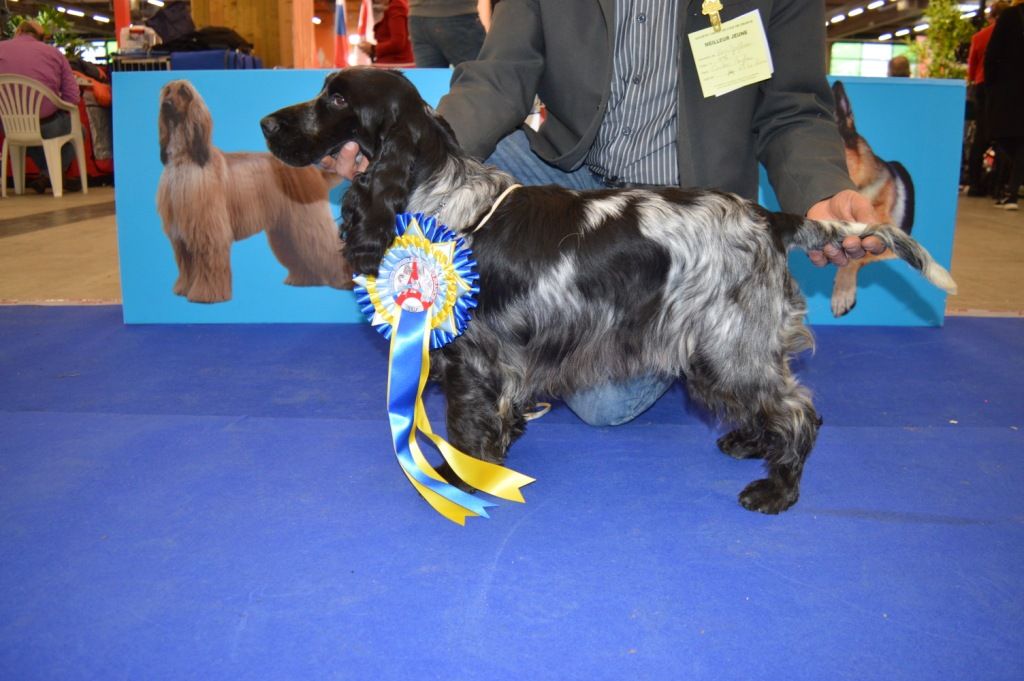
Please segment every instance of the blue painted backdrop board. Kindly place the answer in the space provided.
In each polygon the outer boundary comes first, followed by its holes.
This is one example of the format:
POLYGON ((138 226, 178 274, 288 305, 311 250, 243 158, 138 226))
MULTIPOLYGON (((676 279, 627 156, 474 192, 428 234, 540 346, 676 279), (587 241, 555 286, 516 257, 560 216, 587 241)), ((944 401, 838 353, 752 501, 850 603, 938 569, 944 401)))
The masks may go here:
MULTIPOLYGON (((233 300, 211 305, 190 303, 170 292, 177 272, 169 242, 163 234, 154 199, 161 170, 157 132, 158 93, 164 82, 180 78, 189 80, 204 98, 214 119, 213 144, 225 151, 266 151, 258 123, 262 116, 280 107, 314 97, 329 71, 310 70, 184 71, 115 74, 114 133, 118 179, 116 195, 124 313, 126 323, 361 322, 352 294, 325 287, 295 288, 284 285, 285 269, 275 260, 262 233, 234 245, 232 252, 233 300)), ((944 266, 950 263, 956 206, 964 96, 963 83, 951 81, 857 78, 842 78, 853 107, 858 129, 882 159, 900 161, 912 175, 917 195, 914 234, 944 266)), ((835 268, 816 270, 803 254, 795 253, 790 263, 809 301, 809 320, 814 324, 941 325, 945 295, 924 282, 902 262, 887 261, 864 268, 859 276, 858 304, 850 314, 836 321, 828 308, 835 268)), ((450 70, 414 69, 405 72, 433 105, 448 89, 450 70)), ((763 182, 762 203, 776 208, 772 190, 763 182)), ((336 215, 341 188, 332 194, 336 215)))
MULTIPOLYGON (((858 133, 867 140, 879 159, 901 162, 912 177, 916 195, 913 234, 943 266, 950 267, 956 215, 965 99, 965 88, 963 82, 946 80, 843 77, 842 82, 852 106, 858 133)), ((928 283, 902 261, 891 260, 872 264, 862 269, 858 276, 857 306, 848 314, 838 319, 832 316, 830 304, 835 268, 816 269, 801 252, 790 255, 790 266, 808 300, 808 318, 814 324, 938 326, 942 324, 946 295, 928 283)), ((761 202, 773 210, 779 207, 762 169, 761 202)))
MULTIPOLYGON (((234 245, 232 252, 233 298, 229 301, 210 305, 191 303, 171 292, 178 273, 170 243, 164 234, 156 207, 157 186, 163 167, 160 162, 157 124, 160 88, 169 80, 188 79, 205 100, 213 119, 213 144, 223 151, 267 151, 258 120, 276 109, 315 97, 330 71, 316 70, 185 71, 114 73, 114 141, 118 182, 115 190, 124 317, 125 323, 355 322, 364 320, 351 293, 326 287, 297 288, 282 284, 288 272, 272 255, 263 232, 234 245)), ((423 69, 406 72, 428 102, 435 105, 448 88, 451 71, 444 69, 423 69)), ((335 215, 339 215, 340 187, 332 193, 335 215)))

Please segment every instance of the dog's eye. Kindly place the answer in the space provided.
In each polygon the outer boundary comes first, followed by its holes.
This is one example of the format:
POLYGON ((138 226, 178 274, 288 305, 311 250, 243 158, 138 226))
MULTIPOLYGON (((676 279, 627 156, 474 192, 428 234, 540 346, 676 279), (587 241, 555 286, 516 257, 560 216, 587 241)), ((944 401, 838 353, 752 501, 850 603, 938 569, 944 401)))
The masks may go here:
POLYGON ((332 93, 329 98, 330 103, 332 106, 339 107, 343 106, 346 102, 345 98, 340 94, 336 93, 332 93))

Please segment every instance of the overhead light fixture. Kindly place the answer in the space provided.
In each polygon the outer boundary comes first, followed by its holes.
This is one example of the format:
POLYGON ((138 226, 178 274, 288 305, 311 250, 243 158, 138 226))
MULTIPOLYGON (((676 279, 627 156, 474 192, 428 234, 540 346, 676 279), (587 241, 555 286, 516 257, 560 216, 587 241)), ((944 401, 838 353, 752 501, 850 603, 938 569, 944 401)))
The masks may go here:
POLYGON ((837 15, 832 17, 831 20, 832 23, 838 23, 844 21, 847 17, 843 14, 839 14, 837 15))
POLYGON ((67 9, 66 12, 69 15, 77 17, 84 17, 85 13, 79 10, 75 9, 67 9))
POLYGON ((923 23, 913 27, 914 32, 922 32, 926 31, 929 27, 929 24, 925 23, 923 23))
POLYGON ((67 12, 66 8, 57 5, 56 10, 61 13, 65 13, 67 12))
POLYGON ((971 19, 977 16, 977 11, 972 11, 965 14, 961 15, 961 19, 962 19, 966 20, 971 19))
POLYGON ((887 33, 879 35, 878 40, 881 41, 888 41, 892 39, 894 34, 890 33, 887 33))
POLYGON ((313 16, 315 17, 312 17, 312 23, 316 25, 320 25, 322 22, 321 18, 317 16, 313 16))
POLYGON ((865 10, 861 6, 856 8, 852 9, 846 15, 851 18, 863 14, 865 10))
POLYGON ((907 35, 910 33, 910 29, 905 28, 895 31, 894 36, 897 37, 902 37, 907 35))
POLYGON ((109 23, 111 18, 100 15, 93 15, 92 19, 100 23, 109 23))
POLYGON ((875 0, 866 6, 868 10, 872 10, 877 9, 885 5, 885 0, 875 0))
POLYGON ((164 7, 165 3, 161 0, 145 0, 150 4, 160 7, 164 7))

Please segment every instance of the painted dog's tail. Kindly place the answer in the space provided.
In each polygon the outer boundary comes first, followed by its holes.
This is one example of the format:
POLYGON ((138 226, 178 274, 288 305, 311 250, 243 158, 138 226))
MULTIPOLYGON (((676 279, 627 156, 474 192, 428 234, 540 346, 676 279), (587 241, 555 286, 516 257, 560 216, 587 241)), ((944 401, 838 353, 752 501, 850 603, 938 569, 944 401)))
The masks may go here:
POLYGON ((950 294, 957 293, 957 285, 948 271, 934 260, 928 251, 907 233, 892 225, 886 224, 869 224, 835 221, 821 221, 785 216, 784 220, 772 221, 785 247, 793 246, 805 250, 820 250, 829 242, 838 246, 846 236, 855 235, 861 237, 874 236, 880 239, 892 253, 919 271, 931 283, 950 294))

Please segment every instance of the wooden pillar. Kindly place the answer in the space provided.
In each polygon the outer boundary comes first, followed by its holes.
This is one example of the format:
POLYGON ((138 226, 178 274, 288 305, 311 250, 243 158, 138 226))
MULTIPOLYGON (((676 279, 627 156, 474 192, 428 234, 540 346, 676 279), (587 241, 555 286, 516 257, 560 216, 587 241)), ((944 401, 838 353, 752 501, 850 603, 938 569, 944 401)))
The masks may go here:
POLYGON ((209 26, 220 26, 233 29, 254 45, 254 53, 262 59, 265 67, 307 68, 316 66, 313 15, 313 0, 191 0, 193 20, 198 28, 209 26))

